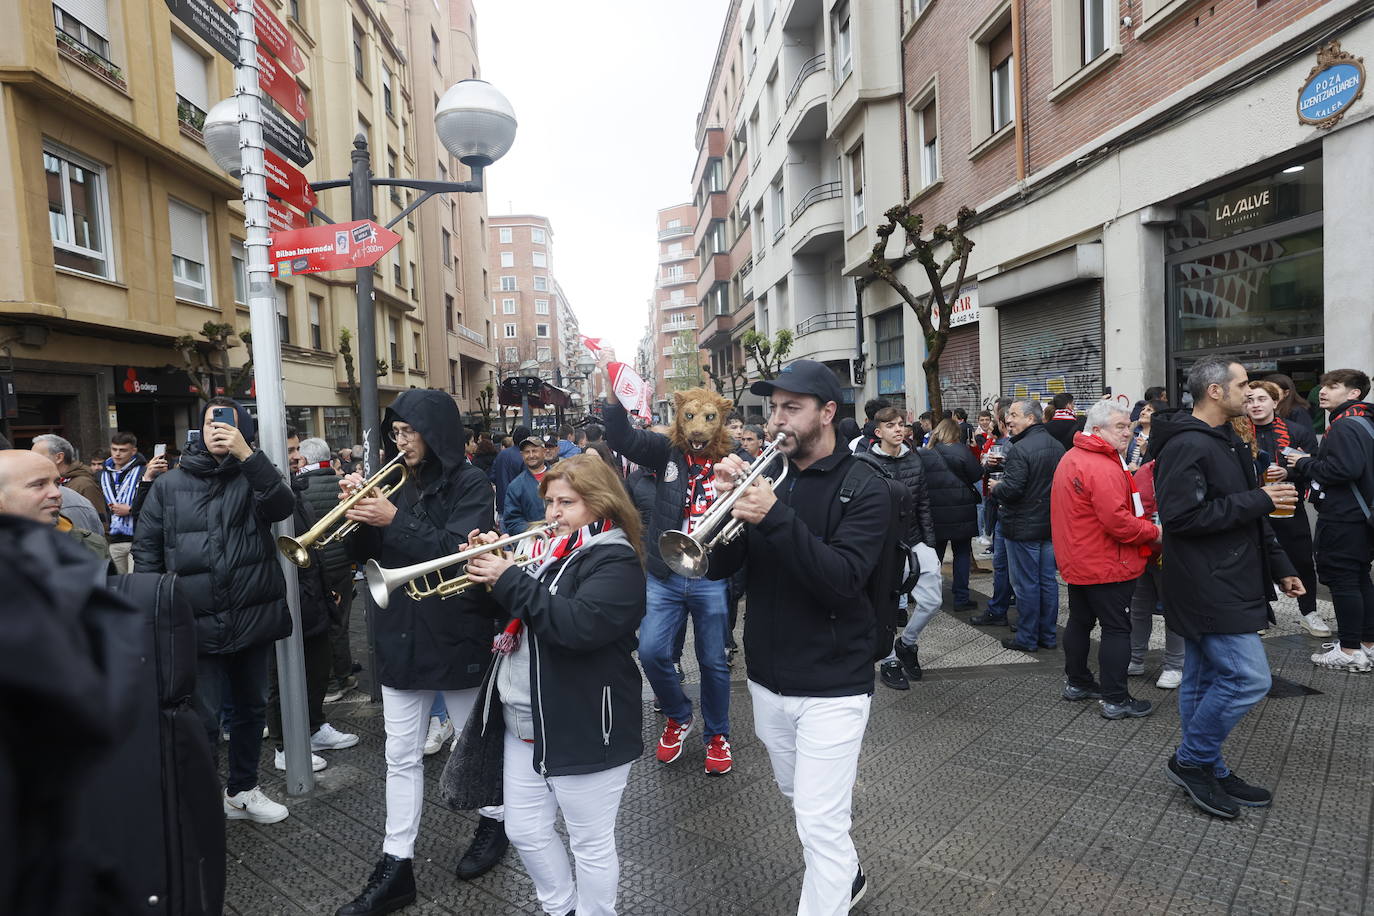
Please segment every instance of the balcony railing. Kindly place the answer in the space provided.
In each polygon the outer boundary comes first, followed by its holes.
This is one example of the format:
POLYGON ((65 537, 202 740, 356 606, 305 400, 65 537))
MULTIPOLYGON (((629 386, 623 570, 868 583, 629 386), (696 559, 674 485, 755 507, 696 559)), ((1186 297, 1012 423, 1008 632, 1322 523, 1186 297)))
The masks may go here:
POLYGON ((793 103, 800 90, 801 86, 808 76, 824 69, 826 62, 826 55, 821 53, 803 63, 787 94, 785 105, 789 108, 793 103))
POLYGON ((691 235, 693 230, 691 226, 682 225, 680 226, 670 227, 663 229, 658 232, 658 241, 664 241, 691 235))
POLYGON ((82 41, 80 37, 59 26, 56 29, 57 44, 60 51, 69 58, 81 64, 93 73, 122 89, 127 89, 127 84, 121 69, 99 51, 82 41))
POLYGON ((797 324, 796 336, 800 337, 812 333, 826 330, 845 329, 853 329, 855 322, 854 312, 825 312, 810 317, 797 324))
POLYGON ((684 298, 679 300, 667 299, 659 301, 659 309, 668 310, 691 307, 695 307, 698 301, 694 298, 684 298))
POLYGON ((695 330, 699 327, 695 321, 687 322, 671 322, 660 325, 660 333, 674 333, 686 330, 695 330))
POLYGON ((752 270, 754 265, 754 256, 751 254, 743 263, 738 272, 739 277, 742 279, 748 276, 752 270))
POLYGON ((695 282, 697 278, 696 272, 692 271, 682 271, 675 274, 670 274, 660 277, 657 286, 661 288, 695 282))
POLYGON ((795 222, 805 210, 817 203, 825 200, 839 198, 842 193, 842 185, 840 181, 832 181, 814 187, 807 192, 793 209, 791 213, 791 221, 795 222))
POLYGON ((663 264, 672 263, 692 259, 695 255, 693 251, 683 250, 682 251, 659 254, 658 263, 663 264))
POLYGON ((486 335, 476 331, 460 323, 457 327, 457 332, 459 336, 469 340, 483 347, 487 347, 487 339, 486 335))

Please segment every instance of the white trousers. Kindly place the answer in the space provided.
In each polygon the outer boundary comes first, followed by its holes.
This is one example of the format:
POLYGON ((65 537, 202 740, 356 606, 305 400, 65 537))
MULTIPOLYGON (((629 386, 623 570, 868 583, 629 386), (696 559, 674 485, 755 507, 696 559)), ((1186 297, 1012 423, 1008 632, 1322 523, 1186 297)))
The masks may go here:
POLYGON ((578 916, 614 916, 620 868, 614 837, 616 816, 631 766, 629 762, 609 770, 588 774, 541 777, 534 767, 533 747, 507 730, 505 738, 503 777, 506 834, 534 884, 544 913, 562 916, 575 910, 578 916), (564 845, 555 830, 556 816, 561 809, 576 867, 575 880, 564 845))
MULTIPOLYGON (((909 614, 908 622, 900 635, 902 642, 909 646, 917 645, 920 634, 941 608, 943 599, 941 565, 940 559, 933 548, 922 542, 915 545, 914 552, 921 570, 911 594, 915 602, 915 610, 909 614)), ((896 659, 895 650, 888 655, 887 659, 896 659)), ((907 601, 904 594, 901 601, 907 601)))
MULTIPOLYGON (((386 736, 385 753, 387 768, 385 787, 387 813, 383 852, 401 858, 412 858, 421 818, 424 782, 423 749, 428 730, 429 711, 439 690, 403 690, 382 686, 382 695, 386 736)), ((461 729, 479 693, 479 687, 443 692, 451 720, 461 729)), ((480 815, 501 820, 501 807, 479 809, 480 815)))
POLYGON ((775 779, 784 795, 792 801, 798 834, 804 850, 805 872, 797 916, 839 916, 848 912, 853 881, 859 868, 858 855, 850 835, 852 798, 862 740, 870 710, 871 696, 863 695, 828 698, 780 696, 750 680, 748 686, 752 701, 755 731, 769 753, 775 779))

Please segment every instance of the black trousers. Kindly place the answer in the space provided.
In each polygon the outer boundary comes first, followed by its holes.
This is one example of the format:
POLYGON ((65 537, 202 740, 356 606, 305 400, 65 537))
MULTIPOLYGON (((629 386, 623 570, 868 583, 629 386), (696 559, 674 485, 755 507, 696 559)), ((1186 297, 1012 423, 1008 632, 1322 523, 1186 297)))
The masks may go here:
POLYGON ((1314 560, 1314 548, 1312 534, 1304 507, 1300 504, 1295 515, 1288 519, 1270 518, 1269 522, 1279 543, 1294 566, 1306 590, 1305 594, 1297 599, 1299 611, 1304 615, 1314 612, 1317 606, 1316 599, 1317 576, 1314 560))
POLYGON ((1089 585, 1068 585, 1069 614, 1061 641, 1065 657, 1065 672, 1068 682, 1075 687, 1091 688, 1097 685, 1088 666, 1091 633, 1095 625, 1100 624, 1099 673, 1101 689, 1105 701, 1122 704, 1128 700, 1127 675, 1131 649, 1130 645, 1131 627, 1129 607, 1137 580, 1128 580, 1123 582, 1089 585))
POLYGON ((353 657, 351 652, 349 631, 352 606, 355 594, 355 584, 353 580, 353 569, 350 565, 341 573, 331 577, 327 587, 341 596, 341 603, 332 614, 328 633, 330 645, 332 678, 336 681, 341 681, 352 674, 353 657))
POLYGON ((196 698, 198 708, 215 754, 217 768, 220 727, 220 714, 226 699, 231 700, 232 708, 229 721, 228 770, 227 793, 233 795, 258 786, 258 766, 261 748, 267 691, 268 659, 273 649, 271 643, 228 654, 199 655, 197 665, 196 698))
POLYGON ((1316 569, 1321 580, 1330 590, 1337 620, 1339 642, 1342 648, 1353 649, 1364 643, 1374 643, 1374 586, 1370 577, 1371 555, 1371 536, 1365 522, 1333 522, 1318 518, 1316 532, 1316 569))
MULTIPOLYGON (((330 634, 326 631, 303 640, 304 660, 309 728, 312 735, 326 722, 323 710, 323 702, 330 676, 331 662, 330 634)), ((270 666, 270 683, 266 715, 269 736, 280 745, 282 732, 278 674, 275 662, 275 647, 270 647, 272 651, 272 662, 270 666)))

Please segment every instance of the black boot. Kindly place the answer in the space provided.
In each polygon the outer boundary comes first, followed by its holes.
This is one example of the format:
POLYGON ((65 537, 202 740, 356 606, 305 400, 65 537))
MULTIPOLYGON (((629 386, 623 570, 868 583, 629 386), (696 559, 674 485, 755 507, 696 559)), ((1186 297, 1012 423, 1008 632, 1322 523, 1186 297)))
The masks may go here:
POLYGON ((411 858, 401 859, 385 853, 359 896, 354 901, 336 910, 336 916, 379 916, 402 908, 415 901, 416 893, 411 858))
POLYGON ((456 877, 461 880, 471 880, 489 871, 500 861, 509 845, 502 822, 481 815, 472 843, 461 858, 456 869, 456 877))
POLYGON ((907 646, 899 637, 894 644, 894 653, 909 680, 920 680, 922 676, 922 670, 918 660, 918 647, 914 645, 907 646))

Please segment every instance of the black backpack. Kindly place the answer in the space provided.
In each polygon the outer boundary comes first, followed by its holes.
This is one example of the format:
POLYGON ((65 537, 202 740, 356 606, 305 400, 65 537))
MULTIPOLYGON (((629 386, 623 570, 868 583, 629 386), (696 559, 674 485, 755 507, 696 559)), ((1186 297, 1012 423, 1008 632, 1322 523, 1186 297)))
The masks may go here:
POLYGON ((874 608, 877 624, 874 651, 874 662, 886 658, 892 650, 897 629, 899 597, 913 587, 920 573, 919 563, 910 544, 905 542, 915 510, 910 489, 894 477, 886 464, 868 452, 855 453, 856 461, 852 463, 840 487, 839 498, 842 507, 861 491, 868 480, 874 478, 887 490, 889 501, 894 509, 883 543, 878 562, 866 583, 865 590, 874 608), (911 569, 904 579, 905 568, 911 569))
MULTIPOLYGON (((1365 517, 1366 525, 1374 534, 1374 514, 1369 503, 1365 498, 1361 490, 1361 485, 1365 475, 1361 475, 1359 480, 1351 481, 1349 485, 1365 517)), ((1373 440, 1374 438, 1374 422, 1367 417, 1360 416, 1350 418, 1356 421, 1356 425, 1373 440)), ((1366 465, 1366 471, 1370 471, 1370 466, 1366 465)))

